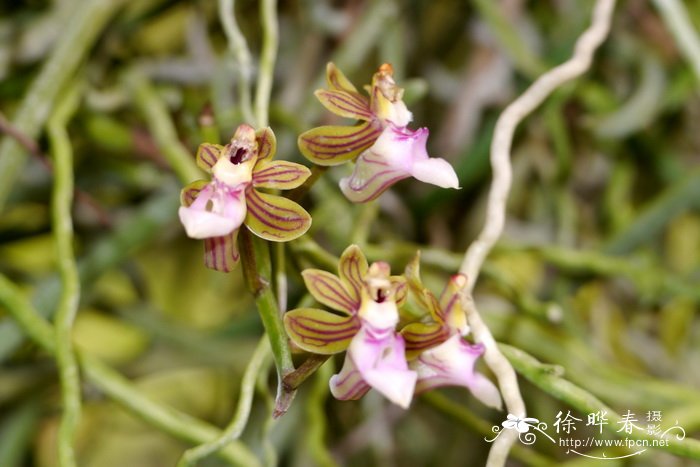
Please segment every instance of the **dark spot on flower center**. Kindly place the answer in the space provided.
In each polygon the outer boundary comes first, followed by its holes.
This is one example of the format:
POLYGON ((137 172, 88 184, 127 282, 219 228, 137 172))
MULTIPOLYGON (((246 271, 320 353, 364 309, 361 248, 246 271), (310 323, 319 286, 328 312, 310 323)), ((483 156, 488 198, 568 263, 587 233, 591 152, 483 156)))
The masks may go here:
POLYGON ((241 163, 248 159, 248 152, 245 148, 241 147, 240 147, 235 150, 235 151, 229 158, 229 159, 231 163, 236 165, 241 163))
POLYGON ((386 295, 384 291, 380 288, 378 289, 377 290, 377 296, 375 301, 378 303, 383 303, 386 299, 386 295))

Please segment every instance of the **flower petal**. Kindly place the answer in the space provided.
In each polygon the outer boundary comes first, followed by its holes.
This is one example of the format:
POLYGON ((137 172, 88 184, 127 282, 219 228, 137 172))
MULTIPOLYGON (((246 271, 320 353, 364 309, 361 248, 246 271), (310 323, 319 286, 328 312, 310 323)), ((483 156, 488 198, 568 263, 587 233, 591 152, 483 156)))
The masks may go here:
POLYGON ((339 400, 357 400, 366 394, 371 387, 368 383, 364 381, 363 377, 356 367, 350 355, 346 354, 343 366, 341 370, 338 374, 332 376, 329 382, 330 390, 333 396, 339 400))
POLYGON ((257 159, 258 163, 267 159, 272 159, 276 151, 276 137, 270 127, 259 129, 255 134, 258 147, 258 155, 257 159))
POLYGON ((415 298, 424 310, 429 312, 434 319, 440 323, 444 322, 438 300, 435 297, 423 284, 420 278, 420 252, 417 252, 413 259, 407 265, 405 271, 405 275, 409 287, 415 298))
POLYGON ((328 272, 316 269, 305 269, 302 274, 305 284, 309 292, 317 301, 335 310, 341 311, 347 314, 356 314, 359 304, 359 298, 355 299, 348 293, 347 288, 339 278, 328 272))
POLYGON ((446 327, 438 323, 423 323, 418 322, 409 324, 402 329, 400 333, 406 341, 406 353, 409 360, 426 350, 439 345, 449 338, 449 332, 446 327))
POLYGON ((350 201, 356 203, 363 203, 375 199, 395 183, 410 176, 410 173, 405 169, 401 167, 392 165, 379 155, 370 150, 366 151, 358 158, 353 172, 351 176, 341 179, 340 184, 341 190, 350 201))
POLYGON ((357 93, 351 93, 343 91, 337 91, 320 89, 315 91, 315 95, 324 107, 335 114, 344 117, 361 120, 369 121, 375 119, 369 107, 369 104, 366 98, 357 93))
POLYGON ((272 241, 289 241, 297 238, 305 233, 311 225, 311 217, 306 210, 296 203, 286 198, 279 196, 261 193, 254 189, 250 189, 246 193, 248 210, 245 223, 252 232, 262 238, 272 241))
POLYGON ((392 328, 378 330, 364 324, 350 344, 344 366, 340 373, 332 377, 330 382, 331 391, 336 398, 342 399, 348 394, 352 395, 356 394, 361 386, 353 372, 358 372, 361 379, 396 404, 404 408, 409 406, 412 398, 418 374, 408 368, 404 353, 405 345, 402 337, 396 334, 392 328))
POLYGON ((341 316, 322 310, 310 308, 300 308, 284 313, 284 326, 291 340, 303 350, 318 354, 328 355, 344 351, 360 328, 360 321, 353 316, 341 316))
POLYGON ((256 165, 252 178, 253 186, 260 188, 273 188, 285 190, 292 189, 302 185, 311 174, 310 170, 306 167, 300 164, 286 161, 268 161, 256 165))
POLYGON ((461 304, 461 291, 466 284, 466 276, 462 274, 456 274, 451 277, 443 292, 440 297, 440 315, 442 319, 448 326, 456 331, 463 336, 469 333, 469 328, 465 312, 461 304))
POLYGON ((475 363, 484 350, 483 345, 473 345, 463 340, 460 335, 456 334, 440 345, 425 351, 415 360, 411 362, 411 368, 418 372, 419 378, 416 388, 417 393, 429 390, 437 387, 458 385, 469 388, 475 397, 488 406, 500 409, 501 405, 500 393, 494 384, 484 376, 474 370, 475 363))
POLYGON ((210 143, 202 143, 198 148, 196 156, 196 163, 198 167, 209 173, 218 160, 221 152, 224 148, 224 146, 210 143))
POLYGON ((215 181, 204 186, 194 195, 196 188, 190 185, 183 190, 183 198, 195 197, 189 206, 181 206, 178 211, 179 218, 189 237, 199 239, 227 235, 237 229, 241 224, 246 215, 246 209, 245 196, 242 192, 215 181))
POLYGON ((187 185, 181 190, 180 199, 182 206, 189 207, 193 203, 199 194, 210 182, 206 180, 197 180, 187 185))
POLYGON ((420 181, 438 186, 442 188, 448 188, 459 189, 459 180, 453 168, 446 160, 439 158, 427 158, 429 159, 415 161, 411 170, 411 175, 420 181))
POLYGON ((238 262, 240 257, 237 247, 237 238, 238 230, 236 230, 227 236, 213 237, 204 239, 204 245, 205 249, 204 262, 206 267, 223 272, 231 272, 238 262))
POLYGON ((337 67, 332 62, 328 62, 326 69, 326 75, 327 83, 328 87, 335 90, 358 93, 355 87, 337 67))
POLYGON ((338 165, 353 159, 368 148, 372 146, 381 133, 382 129, 372 122, 365 122, 356 126, 323 126, 311 129, 301 134, 298 139, 298 146, 303 155, 309 160, 318 165, 327 166, 338 165))
POLYGON ((405 303, 407 296, 408 288, 406 279, 402 276, 391 276, 390 281, 395 294, 394 299, 397 307, 401 307, 405 303))
POLYGON ((363 286, 365 277, 369 268, 367 260, 365 256, 357 245, 351 245, 345 249, 340 258, 339 263, 339 276, 354 303, 360 303, 361 297, 361 290, 363 286))

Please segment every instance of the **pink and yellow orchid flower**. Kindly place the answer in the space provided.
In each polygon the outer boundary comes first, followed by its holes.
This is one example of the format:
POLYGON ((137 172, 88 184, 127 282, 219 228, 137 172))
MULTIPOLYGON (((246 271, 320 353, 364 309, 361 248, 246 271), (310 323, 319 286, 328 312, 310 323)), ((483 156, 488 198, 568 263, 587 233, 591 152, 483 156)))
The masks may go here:
POLYGON ((398 307, 406 298, 406 283, 402 276, 390 276, 389 264, 378 261, 369 266, 366 259, 358 247, 354 245, 347 248, 341 257, 339 265, 339 276, 318 269, 307 269, 302 274, 309 292, 321 303, 337 311, 337 313, 311 308, 302 308, 289 311, 284 318, 285 327, 290 338, 300 349, 319 354, 333 354, 347 350, 343 367, 330 381, 331 392, 338 400, 358 400, 372 387, 398 405, 406 409, 411 402, 417 378, 416 372, 409 369, 406 361, 404 339, 394 330, 399 320, 398 307))
POLYGON ((369 99, 359 93, 348 79, 330 62, 327 67, 327 89, 316 90, 316 96, 327 109, 338 115, 364 121, 356 126, 324 126, 312 129, 299 136, 298 145, 303 155, 316 164, 326 166, 338 165, 351 160, 357 160, 352 176, 343 179, 340 184, 342 191, 350 201, 358 203, 370 201, 376 198, 397 181, 410 177, 445 188, 459 188, 457 176, 450 164, 443 159, 429 157, 426 146, 429 131, 425 127, 413 132, 407 126, 412 118, 402 99, 404 90, 397 86, 393 78, 393 68, 388 64, 382 65, 374 75, 369 89, 369 99))
POLYGON ((205 249, 205 266, 224 272, 230 272, 240 259, 236 244, 238 231, 243 223, 255 235, 271 241, 290 241, 304 234, 311 224, 311 218, 307 211, 296 203, 286 198, 257 191, 266 188, 287 190, 298 187, 309 177, 310 171, 302 165, 285 161, 273 161, 276 145, 276 139, 270 127, 257 131, 247 125, 239 125, 230 143, 225 146, 207 143, 200 145, 196 157, 197 166, 212 175, 211 181, 201 180, 189 184, 182 190, 179 216, 189 238, 204 239, 205 249))
POLYGON ((469 327, 461 304, 460 293, 466 283, 466 276, 459 274, 452 276, 439 299, 423 286, 419 276, 419 254, 406 268, 406 276, 410 290, 421 307, 428 312, 431 321, 427 323, 419 322, 409 324, 400 331, 405 340, 410 368, 417 372, 418 378, 416 393, 424 392, 434 388, 445 386, 462 386, 468 388, 476 398, 486 405, 501 409, 501 398, 497 387, 488 379, 474 369, 477 360, 484 352, 483 345, 470 343, 463 338, 469 334, 469 327))

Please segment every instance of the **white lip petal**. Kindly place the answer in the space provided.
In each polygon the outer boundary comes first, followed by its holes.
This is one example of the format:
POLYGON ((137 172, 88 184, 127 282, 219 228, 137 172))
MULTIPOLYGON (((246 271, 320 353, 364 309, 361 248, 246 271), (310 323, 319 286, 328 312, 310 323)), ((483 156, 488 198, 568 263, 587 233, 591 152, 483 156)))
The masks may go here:
POLYGON ((418 180, 444 188, 459 188, 459 180, 452 166, 445 160, 441 158, 428 158, 430 159, 419 160, 414 163, 411 172, 412 176, 418 180))
POLYGON ((199 239, 222 236, 229 234, 239 227, 241 222, 234 218, 230 218, 208 211, 195 209, 183 206, 179 208, 178 213, 180 220, 184 227, 188 236, 192 238, 199 239))

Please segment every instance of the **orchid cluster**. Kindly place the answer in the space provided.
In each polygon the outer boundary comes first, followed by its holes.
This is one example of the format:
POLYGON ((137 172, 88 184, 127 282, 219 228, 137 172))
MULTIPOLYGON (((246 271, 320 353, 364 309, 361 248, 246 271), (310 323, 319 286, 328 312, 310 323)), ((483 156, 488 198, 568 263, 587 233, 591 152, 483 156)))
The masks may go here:
MULTIPOLYGON (((341 255, 337 275, 317 269, 306 269, 302 274, 305 285, 313 297, 332 311, 313 308, 298 308, 285 313, 283 321, 288 336, 298 348, 311 353, 330 355, 346 351, 342 370, 329 381, 332 394, 341 401, 358 399, 373 388, 401 407, 409 407, 414 394, 445 385, 465 386, 486 405, 499 408, 501 402, 498 390, 488 379, 473 369, 484 348, 465 339, 469 330, 459 296, 466 282, 464 276, 458 275, 451 278, 441 296, 437 298, 423 286, 419 274, 419 255, 408 265, 403 275, 392 277, 388 263, 378 262, 371 265, 357 246, 352 245, 341 255), (401 312, 410 296, 421 312, 418 317, 401 312)), ((196 156, 197 165, 210 174, 212 179, 194 182, 183 189, 179 216, 189 237, 205 240, 205 266, 221 271, 229 272, 238 263, 237 234, 243 226, 262 239, 276 242, 293 240, 307 232, 311 222, 309 214, 297 203, 287 198, 262 191, 267 189, 286 190, 300 187, 310 176, 310 170, 296 162, 272 161, 276 146, 275 136, 269 127, 256 131, 248 125, 240 125, 228 145, 201 144, 196 156)), ((407 127, 413 117, 402 100, 403 90, 396 85, 390 65, 382 65, 373 77, 365 98, 332 63, 327 66, 327 89, 317 90, 316 95, 324 106, 338 115, 361 120, 357 126, 322 126, 303 133, 297 141, 302 154, 317 166, 333 166, 354 160, 354 172, 340 181, 340 189, 351 202, 365 202, 375 199, 397 181, 410 177, 445 188, 458 188, 458 179, 452 167, 443 159, 429 157, 426 150, 428 131, 425 127, 414 131, 407 127)))
POLYGON ((469 329, 459 295, 465 283, 464 275, 452 276, 439 299, 423 286, 419 276, 418 256, 408 265, 404 276, 391 276, 388 263, 376 262, 370 266, 358 246, 352 245, 341 255, 337 275, 317 269, 306 269, 302 274, 307 289, 318 302, 333 310, 329 311, 315 308, 300 308, 287 312, 284 317, 285 328, 290 338, 299 349, 318 354, 334 354, 347 351, 342 370, 329 381, 332 394, 339 400, 356 400, 373 388, 396 404, 407 409, 414 395, 441 386, 462 386, 471 390, 475 397, 488 406, 500 407, 501 401, 498 389, 484 376, 474 370, 475 363, 484 350, 482 345, 469 343, 466 339, 469 329), (401 311, 410 293, 423 313, 420 321, 403 323, 401 311))

